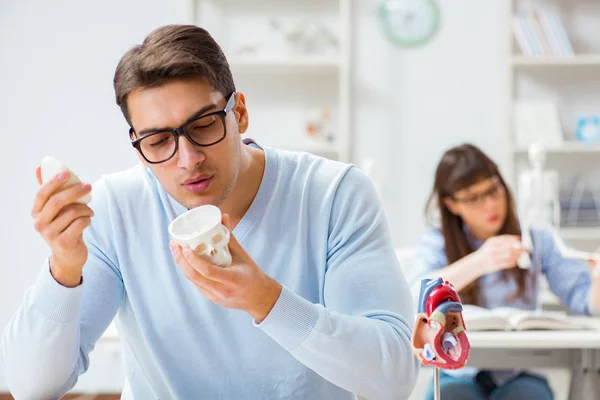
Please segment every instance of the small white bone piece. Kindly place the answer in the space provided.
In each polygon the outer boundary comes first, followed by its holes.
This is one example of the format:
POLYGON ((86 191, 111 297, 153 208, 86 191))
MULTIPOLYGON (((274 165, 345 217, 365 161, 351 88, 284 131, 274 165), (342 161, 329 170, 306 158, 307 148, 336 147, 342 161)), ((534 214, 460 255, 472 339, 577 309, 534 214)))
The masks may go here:
MULTIPOLYGON (((56 159, 52 157, 43 157, 41 165, 41 173, 42 183, 45 183, 50 180, 55 176, 64 171, 68 171, 70 174, 70 178, 64 185, 70 185, 81 182, 78 176, 64 164, 56 159)), ((77 203, 88 204, 91 200, 91 194, 89 193, 76 200, 77 203)))

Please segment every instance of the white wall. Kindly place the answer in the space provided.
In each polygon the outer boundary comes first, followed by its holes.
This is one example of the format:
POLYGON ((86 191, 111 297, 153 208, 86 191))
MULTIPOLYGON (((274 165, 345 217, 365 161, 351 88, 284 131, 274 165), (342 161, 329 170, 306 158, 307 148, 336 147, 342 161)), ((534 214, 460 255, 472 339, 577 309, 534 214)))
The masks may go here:
POLYGON ((501 16, 502 1, 456 0, 438 0, 442 12, 441 28, 433 40, 419 48, 401 49, 390 44, 384 37, 376 19, 378 0, 361 0, 355 14, 359 15, 357 31, 357 80, 355 90, 358 114, 356 121, 358 135, 355 147, 358 161, 366 157, 373 157, 379 163, 374 167, 380 180, 384 182, 381 194, 391 226, 394 243, 398 246, 416 245, 424 229, 423 208, 432 186, 435 167, 444 150, 463 141, 470 141, 479 146, 502 165, 506 147, 500 125, 503 115, 501 105, 503 61, 501 51, 501 16))
POLYGON ((187 0, 106 0, 93 2, 72 0, 1 0, 0 5, 0 130, 2 150, 0 160, 0 181, 3 187, 0 203, 2 227, 0 233, 0 331, 21 302, 24 290, 33 283, 47 254, 47 247, 33 228, 30 212, 37 187, 35 169, 43 155, 53 155, 72 166, 83 180, 94 181, 102 174, 125 168, 138 161, 128 141, 127 127, 114 100, 112 81, 114 70, 121 55, 132 45, 140 42, 149 31, 162 24, 185 22, 187 0))

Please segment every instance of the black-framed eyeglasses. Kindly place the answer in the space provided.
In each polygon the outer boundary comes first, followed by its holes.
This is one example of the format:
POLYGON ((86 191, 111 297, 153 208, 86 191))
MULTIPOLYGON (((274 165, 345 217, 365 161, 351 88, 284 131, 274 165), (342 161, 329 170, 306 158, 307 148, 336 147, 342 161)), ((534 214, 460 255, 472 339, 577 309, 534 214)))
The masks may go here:
MULTIPOLYGON (((132 146, 136 149, 148 163, 155 164, 165 162, 172 158, 176 153, 178 149, 179 137, 184 136, 193 144, 200 147, 206 147, 214 145, 225 139, 227 133, 226 128, 225 118, 227 114, 233 107, 235 103, 235 91, 229 98, 224 109, 219 111, 211 112, 193 119, 178 128, 162 131, 154 132, 131 141, 132 146)), ((130 137, 134 137, 135 131, 131 128, 129 129, 130 137)))
POLYGON ((485 205, 485 200, 489 197, 496 199, 501 198, 499 197, 505 193, 505 188, 503 184, 500 179, 496 176, 494 176, 493 179, 494 184, 486 190, 480 193, 470 196, 463 198, 458 198, 451 196, 454 201, 462 203, 471 206, 479 207, 485 205))

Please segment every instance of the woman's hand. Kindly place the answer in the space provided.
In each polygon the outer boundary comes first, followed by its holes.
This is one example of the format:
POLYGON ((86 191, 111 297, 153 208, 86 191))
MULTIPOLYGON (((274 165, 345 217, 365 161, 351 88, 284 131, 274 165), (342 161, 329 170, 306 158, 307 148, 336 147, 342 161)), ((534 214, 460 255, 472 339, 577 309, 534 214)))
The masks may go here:
POLYGON ((489 238, 477 252, 481 264, 486 273, 491 273, 502 270, 514 268, 520 255, 527 250, 521 247, 520 237, 515 235, 502 235, 489 238))
MULTIPOLYGON (((588 260, 588 265, 590 269, 590 272, 593 278, 600 279, 600 267, 598 264, 598 259, 593 258, 588 260)), ((593 253, 596 255, 600 256, 600 248, 599 248, 593 253)))

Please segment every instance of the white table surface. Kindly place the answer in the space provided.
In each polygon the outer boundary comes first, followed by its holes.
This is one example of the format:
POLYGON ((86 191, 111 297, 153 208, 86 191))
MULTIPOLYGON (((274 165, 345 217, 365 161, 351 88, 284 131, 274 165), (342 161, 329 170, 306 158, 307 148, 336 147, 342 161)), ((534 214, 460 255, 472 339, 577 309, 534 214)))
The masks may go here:
POLYGON ((538 331, 477 331, 469 332, 467 323, 467 335, 472 348, 483 349, 517 349, 521 348, 536 349, 600 349, 600 318, 580 317, 568 317, 573 321, 592 328, 589 330, 565 331, 554 331, 550 330, 538 331))

